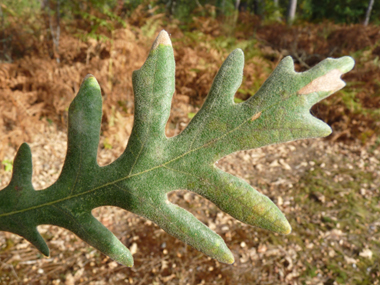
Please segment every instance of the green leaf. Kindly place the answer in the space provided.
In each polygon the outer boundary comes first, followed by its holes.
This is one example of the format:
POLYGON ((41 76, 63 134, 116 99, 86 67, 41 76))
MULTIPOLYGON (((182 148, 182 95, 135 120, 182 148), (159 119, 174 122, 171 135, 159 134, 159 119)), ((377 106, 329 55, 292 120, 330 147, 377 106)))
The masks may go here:
POLYGON ((234 103, 241 103, 245 101, 239 98, 234 97, 234 103))
POLYGON ((135 117, 133 130, 126 149, 122 155, 110 165, 99 167, 96 159, 99 140, 102 108, 102 101, 100 88, 95 78, 89 75, 83 80, 79 93, 69 107, 68 148, 66 158, 61 175, 53 185, 43 191, 35 191, 31 183, 32 169, 30 148, 25 143, 19 149, 14 162, 12 179, 8 186, 0 192, 0 230, 16 233, 28 240, 45 255, 49 254, 48 247, 36 228, 40 224, 51 224, 66 228, 91 245, 115 260, 128 266, 134 265, 131 253, 111 232, 92 216, 91 210, 100 206, 110 205, 120 207, 151 220, 170 234, 221 262, 234 263, 234 258, 221 237, 195 218, 192 214, 168 201, 167 193, 179 189, 191 190, 215 203, 219 208, 242 222, 283 234, 290 234, 291 228, 285 217, 271 200, 254 189, 246 182, 217 168, 215 162, 230 153, 293 140, 330 135, 331 130, 326 124, 312 116, 309 111, 311 106, 344 86, 344 82, 340 80, 340 75, 352 69, 355 62, 349 57, 327 59, 308 71, 301 73, 295 73, 292 58, 285 57, 256 94, 241 104, 234 104, 234 95, 242 81, 244 58, 243 52, 239 49, 233 51, 224 62, 214 81, 204 105, 181 134, 171 138, 165 137, 165 126, 169 117, 172 97, 175 85, 175 65, 173 51, 168 34, 163 30, 157 38, 144 65, 132 74, 135 97, 135 117))
POLYGON ((3 164, 6 172, 11 172, 13 167, 13 162, 9 160, 6 159, 2 161, 2 166, 3 164))

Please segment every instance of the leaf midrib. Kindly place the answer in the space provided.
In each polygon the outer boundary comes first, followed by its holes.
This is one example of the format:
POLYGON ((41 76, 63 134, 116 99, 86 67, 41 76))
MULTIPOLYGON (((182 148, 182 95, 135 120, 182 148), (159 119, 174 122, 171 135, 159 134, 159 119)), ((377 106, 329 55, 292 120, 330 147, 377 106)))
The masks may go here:
MULTIPOLYGON (((38 205, 23 209, 6 213, 0 214, 0 218, 2 217, 9 216, 25 212, 52 205, 82 196, 88 194, 97 190, 130 178, 136 176, 141 175, 159 168, 171 163, 193 152, 197 151, 210 145, 227 136, 231 133, 239 129, 245 124, 250 121, 252 116, 248 116, 250 117, 233 129, 227 132, 221 136, 212 140, 197 148, 188 151, 179 156, 159 165, 143 171, 134 174, 130 174, 126 176, 121 178, 86 191, 60 199, 38 205)), ((266 108, 260 111, 253 115, 254 116, 261 112, 261 115, 268 109, 278 104, 283 100, 280 99, 275 103, 266 107, 266 108)), ((284 100, 289 100, 292 96, 290 96, 284 100)), ((46 191, 50 188, 48 188, 40 191, 46 191)))

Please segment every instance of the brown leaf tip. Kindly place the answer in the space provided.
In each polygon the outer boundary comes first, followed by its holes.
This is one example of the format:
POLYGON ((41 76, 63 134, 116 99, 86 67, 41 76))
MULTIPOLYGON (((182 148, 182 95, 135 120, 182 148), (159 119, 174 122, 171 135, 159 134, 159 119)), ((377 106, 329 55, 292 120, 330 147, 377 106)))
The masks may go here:
POLYGON ((87 74, 83 80, 84 81, 91 77, 95 77, 91 74, 87 74))
POLYGON ((82 79, 81 88, 84 83, 85 81, 86 83, 86 80, 92 77, 94 78, 95 77, 91 74, 87 74, 83 80, 82 79))
POLYGON ((341 89, 345 86, 345 82, 339 77, 343 74, 342 73, 339 69, 334 69, 324 75, 319 77, 315 79, 305 86, 298 91, 299 96, 300 95, 304 95, 309 94, 315 92, 323 91, 328 92, 334 92, 341 89))
POLYGON ((164 30, 162 30, 157 37, 154 42, 152 46, 152 50, 156 49, 159 45, 160 44, 166 45, 168 46, 172 46, 172 44, 168 33, 164 30))
POLYGON ((283 234, 287 235, 291 233, 292 231, 292 229, 289 223, 288 222, 283 232, 283 234))

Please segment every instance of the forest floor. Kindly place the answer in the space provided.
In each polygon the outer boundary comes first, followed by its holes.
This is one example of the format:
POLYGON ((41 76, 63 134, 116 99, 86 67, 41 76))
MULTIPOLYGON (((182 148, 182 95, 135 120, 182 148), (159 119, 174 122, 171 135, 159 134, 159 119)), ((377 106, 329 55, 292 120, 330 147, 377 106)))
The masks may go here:
MULTIPOLYGON (((236 261, 233 265, 221 264, 170 236, 151 222, 131 213, 115 207, 102 207, 93 210, 93 214, 120 239, 132 251, 135 263, 133 268, 128 268, 113 261, 92 248, 69 231, 50 225, 39 226, 39 230, 47 241, 51 251, 51 257, 44 257, 29 243, 20 237, 9 233, 0 232, 0 284, 219 284, 380 284, 380 153, 378 149, 370 152, 363 147, 317 139, 294 142, 236 153, 220 160, 217 164, 221 169, 244 179, 261 192, 273 200, 289 220, 293 229, 291 235, 283 236, 243 224, 221 211, 213 204, 191 192, 177 191, 170 194, 170 200, 193 213, 197 218, 221 235, 233 253, 236 261)), ((35 136, 31 145, 34 168, 33 183, 37 189, 44 188, 56 180, 64 161, 66 145, 66 134, 51 126, 35 136)), ((99 152, 98 162, 102 165, 111 163, 123 150, 119 148, 103 149, 99 152)), ((2 170, 0 176, 3 187, 10 180, 11 172, 2 170)), ((13 157, 15 151, 11 148, 6 156, 13 157)))
POLYGON ((0 158, 3 166, 0 170, 1 187, 5 186, 10 180, 13 157, 18 146, 25 140, 30 144, 33 156, 33 185, 38 189, 44 189, 56 180, 62 167, 66 151, 66 131, 67 109, 86 73, 92 73, 100 83, 104 100, 102 128, 98 159, 100 165, 109 164, 120 155, 127 142, 133 123, 133 97, 131 73, 143 64, 155 35, 163 27, 171 33, 176 61, 176 87, 171 114, 167 127, 167 135, 175 135, 182 131, 200 107, 223 60, 235 47, 245 51, 246 61, 244 81, 236 96, 238 100, 245 100, 254 94, 285 55, 293 55, 297 71, 302 71, 328 56, 352 55, 357 62, 355 69, 343 78, 349 83, 346 88, 313 108, 312 112, 332 126, 335 133, 327 139, 305 140, 236 153, 220 160, 216 166, 243 179, 272 199, 291 223, 293 230, 289 236, 283 236, 242 224, 221 211, 213 204, 191 192, 177 191, 170 195, 170 200, 188 210, 223 237, 237 260, 233 265, 221 264, 170 236, 149 221, 115 207, 104 207, 93 210, 93 214, 121 240, 132 251, 135 262, 134 268, 124 267, 109 259, 64 229, 47 225, 38 227, 51 249, 51 256, 46 258, 22 238, 6 232, 0 232, 0 284, 259 284, 380 284, 380 127, 379 123, 380 89, 380 31, 379 27, 343 26, 329 24, 296 26, 290 29, 281 25, 262 26, 241 15, 241 26, 256 32, 249 33, 240 26, 232 34, 216 20, 196 19, 189 31, 182 31, 173 23, 164 25, 161 18, 157 17, 152 21, 145 21, 143 15, 136 15, 126 28, 115 29, 109 36, 113 41, 92 38, 84 39, 72 36, 69 27, 62 31, 59 64, 46 37, 26 37, 14 30, 13 61, 0 64, 0 158))

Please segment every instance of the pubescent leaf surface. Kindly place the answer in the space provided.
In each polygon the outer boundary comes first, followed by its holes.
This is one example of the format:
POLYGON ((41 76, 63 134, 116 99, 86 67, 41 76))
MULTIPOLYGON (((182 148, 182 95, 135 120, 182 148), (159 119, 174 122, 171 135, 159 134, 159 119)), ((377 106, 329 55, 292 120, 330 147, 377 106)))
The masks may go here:
POLYGON ((191 190, 215 203, 219 208, 242 222, 283 234, 291 233, 291 228, 285 217, 271 200, 254 189, 246 182, 217 168, 214 163, 221 158, 236 151, 256 148, 267 145, 307 138, 328 136, 331 132, 330 127, 310 114, 311 106, 344 86, 340 76, 353 68, 354 62, 352 58, 326 59, 308 71, 301 73, 294 72, 293 59, 285 57, 256 94, 244 103, 235 104, 233 98, 242 81, 244 58, 243 52, 239 49, 233 51, 224 62, 214 81, 204 105, 181 134, 171 138, 165 137, 165 126, 169 117, 172 98, 175 86, 175 65, 173 51, 168 34, 163 30, 158 36, 144 65, 132 74, 135 97, 135 114, 133 130, 125 152, 112 164, 102 167, 97 164, 97 151, 99 140, 102 109, 102 101, 100 88, 95 78, 89 74, 84 80, 79 92, 69 109, 68 146, 66 159, 60 177, 53 185, 42 191, 35 191, 31 182, 32 168, 30 147, 24 143, 19 149, 14 162, 13 175, 10 184, 0 192, 0 230, 12 232, 24 237, 39 249, 44 255, 49 255, 49 249, 37 229, 38 224, 51 224, 66 228, 88 243, 113 259, 127 266, 133 266, 132 254, 111 232, 92 216, 91 210, 97 207, 108 205, 120 207, 149 219, 170 234, 221 262, 233 263, 235 259, 221 237, 195 218, 192 214, 168 201, 167 193, 179 189, 191 190))

